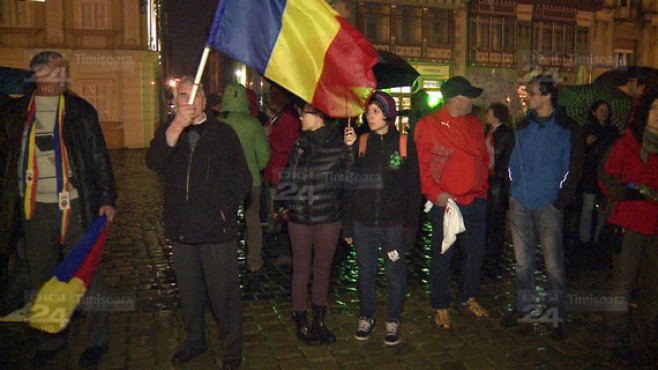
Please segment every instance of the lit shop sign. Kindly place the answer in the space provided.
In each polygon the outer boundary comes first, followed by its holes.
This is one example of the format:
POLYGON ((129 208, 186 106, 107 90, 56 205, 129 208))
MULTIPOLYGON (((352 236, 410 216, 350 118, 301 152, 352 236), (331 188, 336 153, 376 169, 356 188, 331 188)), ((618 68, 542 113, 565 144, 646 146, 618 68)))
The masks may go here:
POLYGON ((435 76, 441 79, 448 79, 450 76, 450 67, 446 65, 414 65, 413 67, 418 71, 420 75, 427 76, 435 76))

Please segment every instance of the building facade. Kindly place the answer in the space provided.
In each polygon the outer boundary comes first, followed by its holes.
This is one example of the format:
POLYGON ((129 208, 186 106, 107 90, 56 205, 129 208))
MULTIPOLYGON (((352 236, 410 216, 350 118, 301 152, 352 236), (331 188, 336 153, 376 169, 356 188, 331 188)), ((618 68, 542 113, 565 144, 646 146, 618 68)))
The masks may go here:
POLYGON ((53 50, 61 53, 69 60, 70 90, 89 101, 97 110, 108 147, 115 148, 119 147, 138 148, 147 147, 160 118, 159 110, 160 76, 160 45, 158 20, 160 5, 157 0, 126 0, 116 1, 94 0, 57 0, 37 1, 0 0, 0 65, 27 69, 31 57, 42 50, 53 50))
MULTIPOLYGON (((607 70, 628 65, 658 66, 658 1, 646 0, 396 0, 345 0, 330 2, 336 9, 348 18, 377 49, 391 51, 407 59, 421 73, 420 86, 430 91, 438 90, 442 82, 453 75, 482 76, 519 85, 538 73, 550 73, 566 86, 588 83, 607 70)), ((410 89, 396 89, 401 109, 408 108, 410 89)))

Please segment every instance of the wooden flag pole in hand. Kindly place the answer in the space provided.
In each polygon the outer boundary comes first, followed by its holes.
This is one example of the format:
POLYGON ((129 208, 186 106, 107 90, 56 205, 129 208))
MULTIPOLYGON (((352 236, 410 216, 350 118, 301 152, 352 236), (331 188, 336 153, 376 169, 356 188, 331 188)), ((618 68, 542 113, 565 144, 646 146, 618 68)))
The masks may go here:
POLYGON ((197 94, 203 73, 210 51, 210 46, 206 45, 203 51, 202 57, 199 65, 196 74, 192 91, 188 101, 189 106, 190 105, 194 104, 195 99, 197 94))

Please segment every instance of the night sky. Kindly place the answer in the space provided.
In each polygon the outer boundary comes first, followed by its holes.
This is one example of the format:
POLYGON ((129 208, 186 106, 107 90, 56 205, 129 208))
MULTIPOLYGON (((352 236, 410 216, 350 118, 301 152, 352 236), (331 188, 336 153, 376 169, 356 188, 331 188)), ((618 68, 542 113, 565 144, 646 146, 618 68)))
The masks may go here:
POLYGON ((165 52, 169 53, 171 63, 168 74, 172 76, 189 75, 195 76, 196 72, 218 1, 219 0, 198 0, 194 1, 184 0, 166 0, 167 12, 167 31, 168 43, 165 47, 165 52))

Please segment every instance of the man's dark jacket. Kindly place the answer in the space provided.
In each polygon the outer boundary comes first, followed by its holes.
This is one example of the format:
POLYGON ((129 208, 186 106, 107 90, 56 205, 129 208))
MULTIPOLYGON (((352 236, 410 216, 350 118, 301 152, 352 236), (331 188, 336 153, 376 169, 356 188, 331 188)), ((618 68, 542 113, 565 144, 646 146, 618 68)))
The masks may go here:
POLYGON ((352 221, 356 221, 368 227, 384 227, 401 224, 407 229, 416 230, 419 224, 421 200, 420 179, 418 164, 418 158, 413 140, 407 139, 407 157, 403 162, 400 158, 400 136, 396 129, 389 129, 385 135, 379 135, 371 132, 366 136, 361 135, 349 151, 348 172, 352 184, 349 197, 350 204, 345 225, 344 236, 352 236, 352 221), (367 137, 365 155, 359 157, 359 142, 367 137))
MULTIPOLYGON (((571 150, 569 160, 569 174, 566 181, 562 186, 556 200, 553 204, 557 209, 564 210, 574 200, 578 187, 580 181, 582 177, 584 158, 584 141, 582 129, 576 122, 567 115, 563 107, 559 106, 554 108, 555 120, 556 123, 571 132, 570 146, 571 150)), ((526 115, 519 123, 516 127, 517 131, 526 128, 530 123, 526 115)))
MULTIPOLYGON (((96 110, 82 98, 69 94, 65 94, 65 107, 63 129, 63 135, 72 173, 71 184, 78 190, 83 228, 89 227, 101 206, 115 206, 117 194, 110 160, 96 110)), ((0 155, 0 167, 3 172, 0 184, 0 206, 2 217, 0 228, 0 242, 8 242, 8 233, 14 233, 23 217, 19 195, 17 170, 19 161, 24 128, 27 118, 28 108, 31 93, 3 105, 3 110, 0 114, 0 134, 3 145, 0 155)))
POLYGON ((162 126, 157 132, 147 152, 147 165, 164 179, 164 221, 166 238, 186 244, 217 244, 230 242, 237 239, 237 212, 238 208, 252 188, 252 180, 244 153, 237 135, 233 129, 225 123, 209 117, 194 148, 190 146, 189 129, 184 130, 175 146, 171 147, 167 144, 165 133, 171 123, 162 126))
POLYGON ((279 185, 276 200, 290 210, 290 220, 296 223, 310 225, 338 222, 343 219, 344 206, 345 166, 347 154, 343 140, 336 129, 329 124, 311 132, 305 130, 294 145, 282 174, 281 181, 279 185))
MULTIPOLYGON (((500 124, 493 133, 494 157, 494 173, 488 176, 490 203, 493 207, 503 210, 508 208, 510 182, 508 169, 510 157, 514 147, 515 143, 514 131, 505 124, 500 124)), ((491 126, 487 126, 485 132, 485 138, 491 128, 491 126)))

